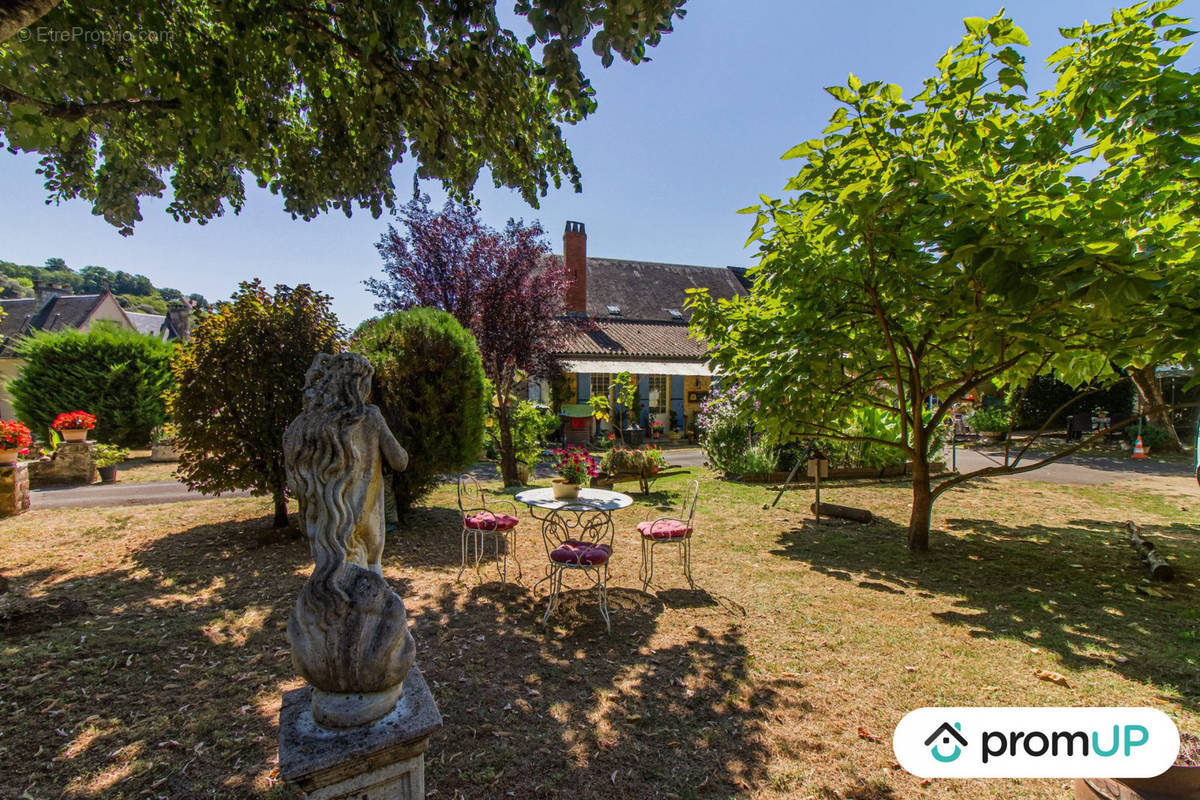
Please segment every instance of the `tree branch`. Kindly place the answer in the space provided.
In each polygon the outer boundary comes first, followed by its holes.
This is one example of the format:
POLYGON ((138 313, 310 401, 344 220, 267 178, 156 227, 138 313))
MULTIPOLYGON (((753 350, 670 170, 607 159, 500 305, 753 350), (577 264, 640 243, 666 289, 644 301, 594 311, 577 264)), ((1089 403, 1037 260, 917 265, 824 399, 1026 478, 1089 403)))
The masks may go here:
POLYGON ((126 113, 155 110, 175 110, 181 107, 180 101, 176 99, 136 98, 90 103, 49 102, 25 95, 6 86, 0 85, 0 102, 13 105, 23 105, 32 107, 45 117, 60 119, 71 122, 107 112, 119 112, 126 113))
POLYGON ((19 32, 44 16, 59 4, 60 0, 0 0, 0 44, 16 36, 19 32))

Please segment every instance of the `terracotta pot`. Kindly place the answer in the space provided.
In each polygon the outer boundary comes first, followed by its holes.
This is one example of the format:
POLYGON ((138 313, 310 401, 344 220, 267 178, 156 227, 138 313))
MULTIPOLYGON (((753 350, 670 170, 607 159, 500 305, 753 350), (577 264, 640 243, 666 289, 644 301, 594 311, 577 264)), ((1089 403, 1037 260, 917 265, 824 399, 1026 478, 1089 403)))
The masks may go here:
POLYGON ((558 478, 553 481, 552 487, 553 489, 553 495, 556 500, 565 500, 577 498, 579 493, 580 485, 575 483, 569 483, 564 479, 558 478))
POLYGON ((14 465, 18 462, 19 451, 18 449, 0 449, 0 466, 9 466, 14 465))
POLYGON ((96 468, 102 483, 115 483, 117 479, 117 465, 110 465, 112 466, 98 467, 96 468))
POLYGON ((88 429, 65 429, 60 432, 64 441, 71 442, 79 442, 86 441, 88 433, 88 429))
POLYGON ((1200 767, 1174 766, 1157 777, 1136 779, 1076 779, 1073 784, 1073 792, 1076 800, 1195 800, 1200 797, 1200 767))

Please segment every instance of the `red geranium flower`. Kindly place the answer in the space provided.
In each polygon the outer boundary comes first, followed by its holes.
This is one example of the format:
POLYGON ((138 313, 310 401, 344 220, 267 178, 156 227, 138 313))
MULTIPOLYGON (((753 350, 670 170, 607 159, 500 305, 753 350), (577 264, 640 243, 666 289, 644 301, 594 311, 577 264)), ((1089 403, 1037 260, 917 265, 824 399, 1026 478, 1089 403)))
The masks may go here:
POLYGON ((95 427, 96 419, 93 415, 83 411, 75 411, 59 414, 50 426, 56 430, 90 430, 95 427))
POLYGON ((0 449, 10 450, 16 449, 22 452, 27 452, 32 443, 32 439, 29 429, 22 423, 18 421, 0 421, 0 449))

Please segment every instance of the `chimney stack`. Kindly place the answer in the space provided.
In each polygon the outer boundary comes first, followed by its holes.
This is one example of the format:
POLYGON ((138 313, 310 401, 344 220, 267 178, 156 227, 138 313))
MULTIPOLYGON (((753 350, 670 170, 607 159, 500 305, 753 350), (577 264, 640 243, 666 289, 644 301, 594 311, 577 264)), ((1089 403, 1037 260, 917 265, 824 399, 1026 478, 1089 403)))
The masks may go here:
POLYGON ((48 281, 38 280, 33 280, 33 286, 35 293, 36 305, 39 310, 55 297, 66 295, 70 291, 68 287, 48 281))
POLYGON ((190 336, 190 317, 192 305, 188 299, 184 298, 172 302, 168 307, 167 318, 180 340, 186 342, 190 336))
POLYGON ((581 222, 567 220, 563 237, 563 260, 572 280, 572 284, 567 293, 566 302, 566 310, 570 312, 587 313, 587 254, 585 225, 581 222))

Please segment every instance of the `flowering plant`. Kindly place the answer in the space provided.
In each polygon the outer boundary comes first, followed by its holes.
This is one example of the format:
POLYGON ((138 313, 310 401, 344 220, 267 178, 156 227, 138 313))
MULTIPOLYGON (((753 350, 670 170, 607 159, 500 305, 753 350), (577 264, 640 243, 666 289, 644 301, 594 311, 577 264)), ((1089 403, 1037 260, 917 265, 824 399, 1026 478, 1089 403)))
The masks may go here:
POLYGON ((0 449, 11 450, 15 449, 25 453, 33 442, 28 427, 19 421, 10 421, 0 420, 0 449))
POLYGON ((651 421, 651 425, 652 429, 656 432, 662 432, 664 426, 664 422, 658 419, 651 421))
POLYGON ((95 416, 83 411, 74 411, 59 414, 54 420, 50 426, 56 430, 89 430, 95 427, 96 421, 95 416))
POLYGON ((556 472, 568 483, 577 484, 585 484, 588 478, 598 476, 598 469, 596 461, 585 448, 571 446, 565 449, 556 449, 554 453, 557 459, 555 465, 556 472))

